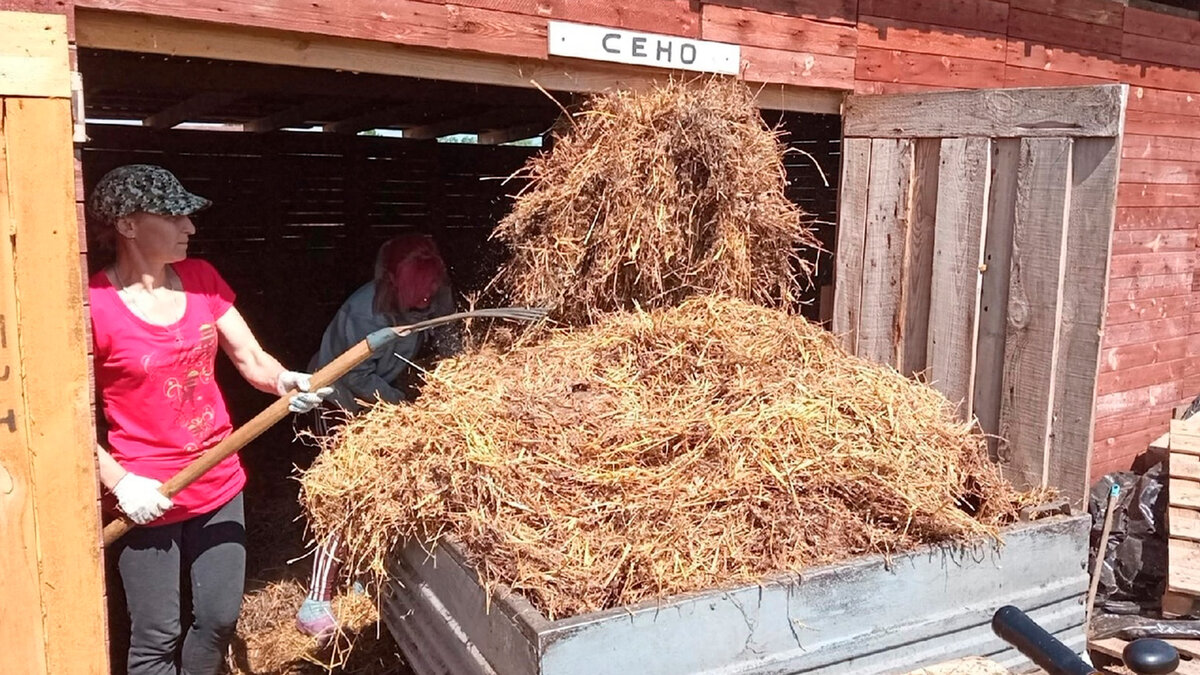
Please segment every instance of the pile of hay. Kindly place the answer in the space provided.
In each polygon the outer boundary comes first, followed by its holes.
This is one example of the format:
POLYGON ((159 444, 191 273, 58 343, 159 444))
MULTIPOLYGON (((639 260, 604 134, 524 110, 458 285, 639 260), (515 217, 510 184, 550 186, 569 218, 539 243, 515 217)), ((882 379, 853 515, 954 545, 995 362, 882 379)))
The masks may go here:
POLYGON ((460 542, 486 584, 507 584, 550 617, 564 617, 686 591, 746 582, 864 553, 890 553, 922 544, 990 535, 1034 496, 1015 493, 986 459, 984 440, 955 418, 952 406, 937 391, 883 367, 847 354, 829 333, 797 316, 730 298, 697 297, 676 308, 609 314, 590 327, 551 331, 503 351, 487 347, 439 365, 414 404, 377 407, 341 428, 302 480, 303 498, 317 536, 339 533, 351 553, 353 567, 383 573, 382 562, 398 542, 412 537, 432 544, 446 534, 460 542))
POLYGON ((513 254, 496 278, 496 285, 513 304, 556 307, 556 320, 582 324, 596 313, 624 309, 674 306, 691 295, 720 294, 774 307, 793 306, 808 266, 796 256, 802 246, 818 246, 798 207, 785 197, 784 146, 764 123, 746 86, 726 78, 697 83, 674 82, 645 91, 608 93, 595 98, 561 125, 567 130, 556 138, 552 151, 534 158, 523 171, 530 181, 510 213, 497 227, 494 234, 513 254))
POLYGON ((233 675, 325 675, 335 671, 344 675, 408 675, 409 671, 394 642, 379 623, 375 600, 368 595, 349 593, 335 597, 333 605, 341 629, 329 644, 320 644, 317 640, 298 631, 295 626, 295 613, 308 590, 296 580, 284 580, 268 584, 245 598, 232 647, 230 669, 233 675))

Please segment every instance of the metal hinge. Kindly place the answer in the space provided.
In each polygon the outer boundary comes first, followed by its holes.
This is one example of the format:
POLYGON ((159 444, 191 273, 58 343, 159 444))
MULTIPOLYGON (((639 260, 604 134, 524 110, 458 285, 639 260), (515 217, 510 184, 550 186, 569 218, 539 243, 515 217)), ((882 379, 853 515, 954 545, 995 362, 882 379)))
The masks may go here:
POLYGON ((71 107, 73 126, 73 142, 79 144, 85 143, 89 141, 86 131, 86 111, 84 103, 83 75, 78 71, 71 71, 71 107))

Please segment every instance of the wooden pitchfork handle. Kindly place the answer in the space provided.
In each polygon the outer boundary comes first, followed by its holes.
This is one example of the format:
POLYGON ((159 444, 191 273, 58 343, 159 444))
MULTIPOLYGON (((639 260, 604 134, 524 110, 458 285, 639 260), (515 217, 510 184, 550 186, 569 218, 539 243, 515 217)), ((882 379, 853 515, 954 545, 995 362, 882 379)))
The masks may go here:
MULTIPOLYGON (((372 355, 387 347, 402 337, 440 325, 468 318, 497 318, 531 322, 544 318, 548 310, 540 308, 489 308, 457 313, 435 318, 409 325, 384 328, 372 333, 311 376, 310 391, 329 386, 372 355)), ((289 414, 289 401, 295 392, 289 392, 284 395, 161 485, 159 492, 171 499, 225 459, 234 454, 289 414)), ((136 525, 122 514, 103 529, 103 543, 106 548, 136 525)))

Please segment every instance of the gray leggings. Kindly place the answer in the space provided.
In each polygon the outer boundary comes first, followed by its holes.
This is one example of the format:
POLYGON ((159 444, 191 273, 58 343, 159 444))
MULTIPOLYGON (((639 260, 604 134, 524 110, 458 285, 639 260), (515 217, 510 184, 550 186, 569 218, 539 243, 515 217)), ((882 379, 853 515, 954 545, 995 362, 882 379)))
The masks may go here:
POLYGON ((245 575, 245 536, 243 499, 241 493, 216 511, 173 524, 135 528, 123 537, 118 563, 131 622, 128 669, 129 675, 214 675, 220 671, 240 613, 245 575), (181 578, 190 580, 191 611, 192 621, 184 637, 182 627, 181 578))

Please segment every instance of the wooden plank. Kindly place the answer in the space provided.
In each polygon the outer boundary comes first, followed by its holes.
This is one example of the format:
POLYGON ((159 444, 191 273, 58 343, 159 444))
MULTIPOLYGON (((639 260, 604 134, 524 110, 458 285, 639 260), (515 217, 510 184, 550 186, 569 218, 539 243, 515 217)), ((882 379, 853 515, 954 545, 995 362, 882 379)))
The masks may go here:
POLYGON ((52 97, 69 98, 71 89, 66 16, 25 12, 1 12, 0 17, 0 34, 6 37, 0 41, 0 95, 36 97, 52 97))
POLYGON ((1188 317, 1174 317, 1170 318, 1108 327, 1104 334, 1104 347, 1115 347, 1125 345, 1150 343, 1156 341, 1185 336, 1190 333, 1190 321, 1188 317))
POLYGON ((1004 34, 1007 29, 1008 3, 996 0, 858 0, 858 14, 878 16, 940 26, 988 31, 1004 34))
POLYGON ((1063 274, 1065 270, 1066 219, 1070 202, 1071 140, 1062 138, 1022 139, 1015 218, 1005 352, 1004 389, 1001 401, 999 454, 1003 461, 1005 474, 1020 485, 1045 485, 1049 484, 1051 419, 1057 375, 1063 274))
POLYGON ((789 85, 843 89, 853 89, 855 66, 855 59, 851 58, 750 46, 745 46, 740 49, 743 63, 742 78, 752 82, 780 83, 789 85))
POLYGON ((1014 38, 1031 40, 1058 47, 1071 47, 1120 56, 1122 52, 1122 32, 1120 28, 1091 23, 1014 8, 1009 11, 1009 35, 1014 38))
POLYGON ((1138 254, 1128 254, 1114 255, 1112 261, 1112 278, 1117 279, 1135 276, 1151 276, 1185 274, 1190 273, 1194 266, 1195 251, 1182 251, 1180 252, 1158 252, 1152 255, 1138 254))
POLYGON ((846 24, 854 24, 856 15, 858 0, 705 0, 704 5, 718 5, 730 7, 749 7, 758 11, 846 24))
POLYGON ((1003 63, 991 60, 962 58, 860 47, 857 52, 855 78, 863 80, 962 88, 966 89, 977 88, 999 87, 1003 85, 1005 68, 1003 63))
POLYGON ((988 211, 983 257, 984 267, 980 289, 979 326, 976 353, 976 372, 973 387, 973 412, 983 432, 988 435, 989 454, 994 459, 998 458, 998 436, 1000 432, 1000 414, 1003 391, 1005 347, 1013 235, 1021 145, 1016 138, 993 141, 988 211))
MULTIPOLYGON (((81 9, 76 12, 78 27, 77 42, 83 47, 306 67, 528 88, 536 82, 547 89, 578 92, 596 92, 618 87, 635 88, 669 76, 670 71, 605 64, 591 64, 575 59, 550 58, 546 61, 468 52, 453 53, 442 49, 428 49, 402 44, 254 28, 241 25, 216 26, 198 21, 81 9)), ((755 87, 759 104, 770 109, 835 114, 840 112, 842 93, 790 86, 787 82, 755 80, 749 73, 745 79, 763 87, 755 87)))
MULTIPOLYGON (((1184 478, 1194 481, 1200 481, 1200 442, 1193 446, 1193 453, 1179 451, 1169 454, 1169 477, 1184 478)), ((1197 522, 1197 528, 1200 532, 1200 513, 1195 513, 1194 518, 1197 522)), ((1172 528, 1171 535, 1178 534, 1172 528)))
POLYGON ((1125 207, 1200 207, 1200 186, 1172 184, 1121 183, 1118 188, 1118 205, 1125 207))
MULTIPOLYGON (((13 246, 9 236, 1 236, 0 241, 0 399, 6 402, 0 411, 4 416, 0 428, 8 433, 0 434, 0 529, 0 537, 8 544, 0 548, 0 591, 6 598, 6 606, 27 608, 29 612, 0 612, 0 633, 7 637, 6 661, 15 673, 47 673, 43 621, 31 618, 30 613, 39 613, 43 605, 41 580, 38 563, 38 544, 34 503, 36 491, 28 454, 24 410, 19 408, 23 398, 20 373, 21 357, 16 329, 17 303, 13 246)), ((9 206, 15 186, 9 183, 16 173, 8 158, 7 141, 9 135, 7 109, 14 102, 0 98, 0 232, 9 233, 17 225, 9 206)))
POLYGON ((1173 361, 1162 361, 1148 365, 1103 372, 1099 374, 1093 386, 1104 392, 1127 391, 1184 379, 1188 359, 1178 359, 1173 361))
POLYGON ((1122 156, 1126 158, 1138 158, 1164 160, 1193 161, 1195 157, 1200 156, 1200 139, 1153 135, 1131 135, 1127 134, 1122 152, 1122 156))
POLYGON ((1195 20, 1181 17, 1174 17, 1158 12, 1131 7, 1125 10, 1124 30, 1128 33, 1158 38, 1183 43, 1195 44, 1200 42, 1200 27, 1195 20))
MULTIPOLYGON (((1167 590, 1176 593, 1181 593, 1194 596, 1200 595, 1200 542, 1178 539, 1171 539, 1168 546, 1168 571, 1167 590)), ((1176 481, 1172 481, 1172 490, 1176 481)))
POLYGON ((1163 319, 1191 315, 1191 306, 1190 297, 1183 295, 1164 297, 1153 297, 1144 299, 1113 301, 1111 297, 1106 309, 1105 322, 1109 326, 1142 321, 1163 319))
POLYGON ((1010 7, 1014 9, 1026 10, 1059 17, 1121 29, 1124 23, 1124 6, 1117 3, 1095 0, 1010 0, 1010 7))
POLYGON ((917 139, 913 145, 914 164, 910 213, 903 259, 902 282, 902 297, 898 322, 900 348, 898 370, 908 376, 915 376, 926 370, 934 252, 934 231, 937 213, 939 173, 940 139, 917 139))
MULTIPOLYGON (((689 37, 700 37, 699 26, 699 13, 694 11, 687 0, 662 0, 635 4, 627 3, 615 3, 608 0, 460 0, 452 4, 469 7, 552 19, 618 27, 626 29, 689 37)), ((418 0, 439 5, 447 5, 443 0, 418 0)))
POLYGON ((973 409, 973 387, 975 371, 985 228, 991 176, 991 150, 989 138, 944 138, 941 144, 928 346, 928 380, 967 416, 973 409))
POLYGON ((239 93, 229 92, 201 92, 156 113, 143 120, 143 126, 159 129, 168 129, 184 122, 201 117, 205 114, 218 110, 242 97, 239 93))
POLYGON ((850 137, 943 137, 948 136, 1041 137, 1117 136, 1121 132, 1126 88, 1123 84, 1076 88, 1014 89, 995 91, 934 92, 918 94, 902 94, 884 97, 851 96, 846 99, 845 110, 844 135, 850 137))
POLYGON ((1195 223, 1200 222, 1200 207, 1183 207, 1179 208, 1165 207, 1120 207, 1117 211, 1117 230, 1155 230, 1159 231, 1176 230, 1189 230, 1195 227, 1195 223))
POLYGON ((832 331, 841 338, 843 346, 851 353, 857 353, 863 278, 868 196, 870 187, 871 139, 845 139, 843 144, 841 174, 839 185, 838 224, 835 257, 834 310, 832 321, 832 331))
POLYGON ((1182 115, 1135 110, 1129 112, 1126 127, 1130 133, 1145 135, 1195 139, 1200 138, 1200 117, 1188 115, 1182 115))
MULTIPOLYGON (((1200 541, 1200 511, 1175 507, 1168 507, 1168 524, 1171 538, 1180 538, 1195 541, 1200 541)), ((1171 458, 1172 465, 1179 459, 1186 458, 1196 465, 1194 468, 1196 477, 1200 478, 1200 457, 1183 455, 1178 455, 1171 458)))
POLYGON ((1100 346, 1107 295, 1112 232, 1115 218, 1115 204, 1121 142, 1119 137, 1074 139, 1071 154, 1072 164, 1065 258, 1065 278, 1071 281, 1061 286, 1060 333, 1052 414, 1052 429, 1049 463, 1049 482, 1071 499, 1085 500, 1091 483, 1089 471, 1100 346))
MULTIPOLYGON (((75 193, 70 101, 56 99, 10 99, 4 103, 4 129, 9 179, 7 200, 9 255, 0 255, 0 260, 12 261, 18 305, 4 307, 10 339, 16 338, 20 348, 19 377, 24 396, 5 399, 11 404, 24 398, 24 417, 8 427, 10 439, 20 436, 26 448, 32 501, 26 503, 36 514, 41 592, 41 621, 46 642, 46 673, 99 673, 107 671, 104 587, 98 540, 100 530, 89 380, 78 241, 75 225, 75 193)), ((31 621, 28 613, 16 613, 19 621, 31 621)))
POLYGON ((913 167, 912 142, 904 139, 872 139, 871 146, 870 191, 868 197, 864 253, 861 313, 857 338, 857 355, 878 363, 896 366, 898 359, 897 323, 901 296, 901 273, 909 210, 910 186, 913 167))
POLYGON ((1163 252, 1194 252, 1197 246, 1197 232, 1192 229, 1124 229, 1113 232, 1113 255, 1158 253, 1163 252))
POLYGON ((919 53, 964 58, 997 61, 1004 61, 1006 56, 1006 39, 1004 35, 990 32, 962 29, 954 31, 931 31, 927 24, 911 22, 872 16, 861 16, 858 25, 858 47, 919 53))
POLYGON ((797 52, 806 52, 854 58, 857 41, 856 27, 822 22, 796 17, 783 16, 744 9, 738 9, 716 5, 705 4, 700 7, 702 12, 701 37, 706 40, 762 47, 797 52))
POLYGON ((1009 63, 1006 68, 1005 75, 1005 86, 1010 88, 1017 87, 1051 87, 1074 86, 1086 86, 1112 83, 1113 80, 1097 77, 1028 68, 1013 65, 1009 63))
MULTIPOLYGON (((1200 509, 1200 482, 1178 478, 1169 478, 1169 505, 1193 509, 1200 509)), ((1184 450, 1177 450, 1178 453, 1184 453, 1184 450)))
POLYGON ((1176 360, 1183 359, 1187 356, 1188 336, 1165 339, 1143 344, 1133 344, 1115 347, 1107 347, 1101 351, 1101 372, 1117 372, 1127 369, 1157 364, 1166 364, 1176 360))
POLYGON ((548 22, 544 17, 523 15, 448 4, 446 8, 449 32, 447 36, 446 47, 450 49, 470 50, 488 53, 496 53, 544 60, 548 54, 548 22))
POLYGON ((1164 90, 1145 87, 1133 87, 1130 92, 1129 109, 1151 112, 1193 116, 1200 116, 1200 96, 1189 92, 1164 90))

